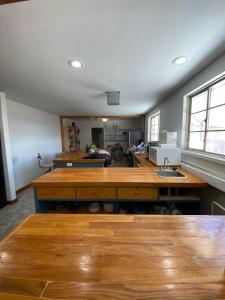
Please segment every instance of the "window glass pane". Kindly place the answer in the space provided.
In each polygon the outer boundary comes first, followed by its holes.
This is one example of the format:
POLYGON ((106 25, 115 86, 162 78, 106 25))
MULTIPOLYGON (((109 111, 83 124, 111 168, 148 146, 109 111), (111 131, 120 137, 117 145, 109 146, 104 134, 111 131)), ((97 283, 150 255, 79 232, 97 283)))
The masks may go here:
POLYGON ((190 133, 189 138, 189 148, 201 150, 205 149, 204 148, 204 139, 205 133, 203 132, 193 132, 195 133, 190 133))
POLYGON ((225 131, 219 131, 217 132, 209 132, 207 133, 206 144, 206 151, 218 154, 222 154, 225 155, 225 131))
POLYGON ((191 114, 190 127, 190 131, 200 131, 205 130, 206 113, 206 111, 204 111, 202 112, 193 114, 192 116, 191 114))
POLYGON ((151 116, 151 121, 150 136, 150 140, 153 141, 159 141, 159 131, 160 115, 158 114, 156 115, 152 117, 151 116))
POLYGON ((206 110, 207 106, 207 96, 208 92, 206 91, 198 95, 193 97, 192 100, 191 109, 191 113, 197 112, 199 111, 206 110))
MULTIPOLYGON (((213 108, 208 111, 208 130, 221 130, 225 129, 225 105, 221 106, 218 107, 214 108, 213 108)), ((225 141, 224 142, 225 144, 225 141)))
POLYGON ((218 105, 225 104, 225 80, 222 81, 218 83, 213 86, 212 85, 211 94, 210 107, 213 107, 218 105))
POLYGON ((158 139, 157 135, 152 135, 151 140, 152 141, 158 141, 158 139))

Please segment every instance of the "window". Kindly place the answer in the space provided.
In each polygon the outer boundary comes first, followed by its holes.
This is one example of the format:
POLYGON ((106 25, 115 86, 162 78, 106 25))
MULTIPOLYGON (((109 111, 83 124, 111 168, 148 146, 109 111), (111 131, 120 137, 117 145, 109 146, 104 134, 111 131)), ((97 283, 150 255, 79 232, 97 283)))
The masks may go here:
POLYGON ((159 141, 159 137, 160 123, 160 112, 158 112, 152 116, 149 117, 148 122, 148 141, 159 141))
POLYGON ((189 123, 188 132, 188 143, 187 148, 191 150, 195 150, 220 155, 225 155, 225 79, 218 81, 213 83, 209 86, 203 90, 195 94, 190 97, 189 123))

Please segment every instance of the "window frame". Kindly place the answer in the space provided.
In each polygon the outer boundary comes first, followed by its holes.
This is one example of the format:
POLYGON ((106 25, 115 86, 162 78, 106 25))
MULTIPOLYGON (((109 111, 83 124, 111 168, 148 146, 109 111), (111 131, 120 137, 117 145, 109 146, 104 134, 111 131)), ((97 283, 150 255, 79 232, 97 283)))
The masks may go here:
POLYGON ((159 142, 160 134, 160 111, 157 111, 157 112, 150 116, 149 115, 148 122, 148 142, 159 142), (157 141, 153 141, 151 140, 152 136, 152 120, 156 117, 159 116, 158 129, 158 139, 157 141))
POLYGON ((211 108, 209 107, 211 98, 211 91, 213 86, 225 80, 225 76, 224 76, 212 81, 207 85, 191 94, 188 95, 188 107, 187 112, 188 116, 187 117, 187 128, 186 145, 185 150, 196 153, 224 158, 225 158, 225 154, 216 153, 214 152, 206 151, 206 145, 207 133, 210 132, 225 132, 225 129, 215 130, 208 130, 208 124, 209 120, 208 116, 210 110, 221 106, 225 106, 225 103, 214 106, 211 108), (202 110, 195 113, 206 111, 205 127, 204 131, 203 130, 191 131, 190 128, 191 122, 191 118, 192 112, 191 114, 192 104, 192 99, 197 96, 207 91, 207 105, 205 110, 202 110), (203 150, 189 147, 190 135, 191 132, 205 132, 204 133, 204 143, 203 150))

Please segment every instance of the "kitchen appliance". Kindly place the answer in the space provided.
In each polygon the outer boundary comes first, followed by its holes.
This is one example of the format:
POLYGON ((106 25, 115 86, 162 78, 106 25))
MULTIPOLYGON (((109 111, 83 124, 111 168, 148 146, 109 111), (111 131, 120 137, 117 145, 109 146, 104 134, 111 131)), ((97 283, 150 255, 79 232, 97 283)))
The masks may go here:
POLYGON ((155 147, 156 146, 149 147, 149 160, 158 166, 163 166, 164 164, 164 160, 167 156, 168 159, 167 164, 167 166, 175 166, 180 165, 181 161, 181 149, 176 146, 177 145, 171 144, 160 144, 159 146, 155 147))

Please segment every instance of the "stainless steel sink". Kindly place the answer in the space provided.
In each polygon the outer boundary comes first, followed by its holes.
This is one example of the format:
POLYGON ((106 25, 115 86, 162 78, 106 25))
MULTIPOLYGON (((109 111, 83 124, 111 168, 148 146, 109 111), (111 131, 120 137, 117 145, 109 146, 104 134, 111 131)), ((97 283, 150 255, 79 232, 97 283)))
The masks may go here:
POLYGON ((171 178, 169 177, 176 178, 186 178, 186 176, 179 172, 180 171, 165 169, 167 170, 155 170, 154 172, 160 176, 160 177, 164 177, 171 178))

